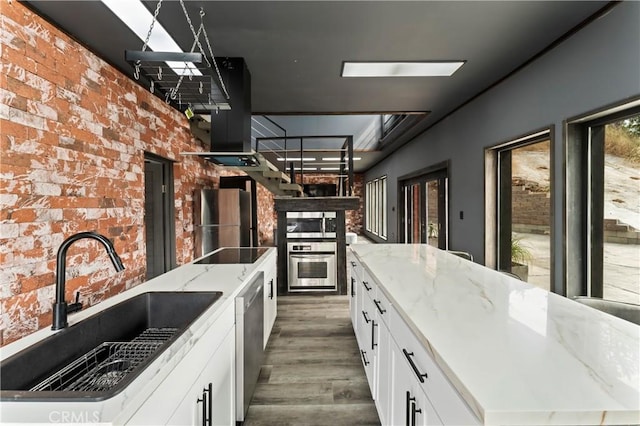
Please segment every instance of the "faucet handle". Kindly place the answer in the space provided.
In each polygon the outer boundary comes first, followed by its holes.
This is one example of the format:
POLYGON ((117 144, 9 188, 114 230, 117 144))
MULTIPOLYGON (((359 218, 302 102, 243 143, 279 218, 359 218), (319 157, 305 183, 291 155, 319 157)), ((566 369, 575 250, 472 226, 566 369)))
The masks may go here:
POLYGON ((80 294, 78 290, 76 293, 75 302, 67 304, 67 313, 69 313, 76 312, 81 310, 83 306, 82 302, 79 301, 80 294))

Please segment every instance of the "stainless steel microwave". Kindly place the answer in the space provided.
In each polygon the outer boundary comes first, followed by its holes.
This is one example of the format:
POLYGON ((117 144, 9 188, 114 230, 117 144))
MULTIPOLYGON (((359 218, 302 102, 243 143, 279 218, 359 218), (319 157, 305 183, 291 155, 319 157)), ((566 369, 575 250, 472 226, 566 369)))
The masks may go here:
POLYGON ((287 212, 287 239, 306 238, 311 238, 336 239, 337 224, 336 212, 287 212))

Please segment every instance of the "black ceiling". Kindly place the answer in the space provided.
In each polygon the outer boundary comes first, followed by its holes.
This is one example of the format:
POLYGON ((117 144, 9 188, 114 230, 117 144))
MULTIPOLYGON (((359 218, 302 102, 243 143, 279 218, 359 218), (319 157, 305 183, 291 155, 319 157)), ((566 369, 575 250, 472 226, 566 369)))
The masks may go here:
MULTIPOLYGON (((429 111, 429 116, 421 125, 426 128, 519 67, 607 4, 602 1, 262 1, 185 1, 189 15, 198 28, 200 7, 205 11, 204 21, 216 56, 244 57, 252 76, 252 108, 254 113, 283 114, 311 113, 315 114, 429 111), (365 61, 465 60, 463 67, 451 77, 405 78, 340 78, 341 67, 344 60, 365 61)), ((142 42, 99 1, 28 1, 29 5, 105 59, 131 76, 134 70, 124 59, 124 49, 140 50, 142 42)), ((185 51, 191 50, 193 37, 178 1, 163 0, 158 19, 185 51)), ((157 1, 146 1, 146 6, 153 11, 157 1)))

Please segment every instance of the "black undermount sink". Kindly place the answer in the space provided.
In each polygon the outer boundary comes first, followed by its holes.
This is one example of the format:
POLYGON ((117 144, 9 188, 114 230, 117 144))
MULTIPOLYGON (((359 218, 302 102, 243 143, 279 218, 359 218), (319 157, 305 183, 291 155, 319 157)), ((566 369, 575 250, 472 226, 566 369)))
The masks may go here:
POLYGON ((0 400, 27 400, 31 401, 74 400, 96 401, 109 398, 122 390, 194 322, 196 318, 220 298, 223 292, 149 292, 138 295, 106 309, 43 340, 9 357, 0 364, 0 400))

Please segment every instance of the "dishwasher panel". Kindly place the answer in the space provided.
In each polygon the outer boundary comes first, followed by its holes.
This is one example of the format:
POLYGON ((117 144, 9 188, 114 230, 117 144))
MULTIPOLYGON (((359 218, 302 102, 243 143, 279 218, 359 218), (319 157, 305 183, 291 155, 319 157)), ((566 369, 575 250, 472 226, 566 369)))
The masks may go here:
POLYGON ((264 357, 264 273, 260 271, 252 281, 235 299, 236 309, 236 421, 243 422, 256 387, 258 378, 264 357))

